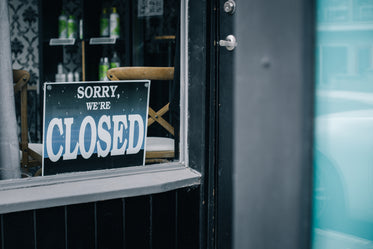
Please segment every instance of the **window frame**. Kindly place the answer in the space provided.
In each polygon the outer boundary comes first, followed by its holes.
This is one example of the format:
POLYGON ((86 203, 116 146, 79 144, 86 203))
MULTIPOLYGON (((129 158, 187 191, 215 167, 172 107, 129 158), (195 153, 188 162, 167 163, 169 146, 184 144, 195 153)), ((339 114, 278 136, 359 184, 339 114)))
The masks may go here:
POLYGON ((180 107, 180 130, 179 161, 155 165, 130 167, 126 168, 99 170, 84 172, 76 172, 57 175, 19 179, 4 180, 0 181, 0 214, 5 213, 35 209, 105 200, 158 193, 185 187, 193 186, 201 184, 201 173, 189 167, 188 131, 189 113, 188 109, 189 105, 188 98, 189 72, 188 31, 188 14, 189 0, 181 0, 180 9, 180 107))

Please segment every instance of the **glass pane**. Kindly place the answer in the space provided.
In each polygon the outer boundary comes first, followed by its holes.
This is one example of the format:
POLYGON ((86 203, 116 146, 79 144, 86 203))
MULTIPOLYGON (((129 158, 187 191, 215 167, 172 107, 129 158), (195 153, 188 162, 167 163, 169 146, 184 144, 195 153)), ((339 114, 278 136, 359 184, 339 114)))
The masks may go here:
MULTIPOLYGON (((32 12, 27 8, 19 12, 14 12, 21 4, 20 0, 10 0, 10 26, 34 32, 36 46, 27 41, 19 45, 19 32, 12 35, 12 46, 13 56, 13 67, 27 70, 31 75, 30 84, 33 88, 25 91, 28 101, 18 93, 16 97, 19 134, 25 136, 20 141, 24 146, 22 155, 24 159, 21 166, 24 177, 37 176, 46 172, 41 169, 41 154, 44 147, 44 158, 52 158, 53 164, 58 161, 64 165, 59 173, 134 166, 135 165, 161 163, 179 160, 180 80, 180 55, 179 40, 181 9, 181 1, 167 0, 59 0, 53 1, 41 0, 32 12), (103 126, 106 135, 101 140, 107 143, 100 143, 98 125, 102 117, 126 116, 135 111, 139 102, 144 104, 143 120, 148 122, 145 126, 147 138, 136 139, 137 127, 134 135, 128 131, 126 121, 108 121, 103 126), (121 80, 151 80, 149 98, 137 97, 129 91, 121 89, 122 94, 114 94, 115 82, 109 82, 107 71, 118 67, 129 69, 126 76, 120 79, 126 73, 121 72, 113 76, 121 80), (129 148, 133 145, 130 141, 141 141, 140 163, 124 164, 122 158, 130 154, 121 150, 121 154, 111 153, 113 148, 129 148), (43 109, 48 111, 52 104, 46 101, 48 108, 43 108, 43 85, 47 81, 49 85, 48 91, 53 88, 52 96, 50 90, 46 99, 55 101, 56 110, 48 114, 48 119, 43 120, 43 109), (68 88, 57 91, 57 84, 65 86, 65 82, 86 81, 72 84, 68 88), (70 161, 80 157, 84 159, 81 166, 75 167, 70 161), (22 13, 41 17, 36 19, 18 18, 22 13), (92 159, 104 166, 92 167, 87 160, 92 159), (44 141, 49 127, 52 131, 49 136, 50 146, 44 141), (39 55, 40 63, 32 63, 27 60, 39 55), (99 146, 110 153, 101 157, 99 146), (26 53, 20 53, 24 51, 37 50, 36 56, 26 53), (72 122, 60 123, 60 119, 68 117, 72 122), (110 156, 117 157, 103 162, 98 162, 110 156), (89 124, 84 123, 88 116, 93 117, 89 124), (51 126, 51 120, 57 119, 58 124, 51 126), (84 89, 84 95, 80 95, 76 89, 84 89), (40 71, 40 78, 35 77, 34 71, 40 71), (32 148, 38 155, 27 154, 32 148), (118 104, 118 109, 112 106, 114 99, 118 104), (157 67, 150 74, 149 67, 157 67), (141 72, 135 69, 132 67, 141 67, 141 72), (74 99, 81 99, 82 103, 77 103, 74 99), (67 33, 60 30, 71 28, 67 33), (127 107, 120 111, 122 104, 127 107), (112 85, 113 93, 109 94, 112 85), (62 100, 56 101, 60 95, 62 100), (27 102, 26 107, 20 105, 27 102), (32 64, 34 68, 26 67, 32 64), (78 83, 83 88, 77 88, 78 83), (23 114, 28 112, 28 118, 23 114), (119 135, 113 135, 118 130, 119 135)), ((140 92, 138 87, 133 91, 140 92)))
MULTIPOLYGON (((175 53, 177 40, 179 29, 179 17, 180 19, 179 1, 169 0, 139 0, 133 1, 132 8, 132 16, 133 44, 132 55, 133 59, 132 66, 169 67, 175 67, 175 59, 179 59, 180 50, 175 53)), ((159 110, 171 101, 171 111, 166 113, 162 117, 175 126, 178 119, 175 115, 178 111, 179 107, 175 108, 175 104, 180 102, 175 91, 179 91, 179 87, 174 82, 166 81, 153 81, 154 84, 151 85, 150 102, 149 104, 155 111, 159 110)), ((161 125, 156 123, 148 127, 148 136, 152 136, 173 137, 173 135, 161 125)))
POLYGON ((315 52, 316 64, 316 93, 315 116, 314 172, 313 221, 313 249, 362 249, 373 248, 373 0, 317 0, 317 39, 315 52))

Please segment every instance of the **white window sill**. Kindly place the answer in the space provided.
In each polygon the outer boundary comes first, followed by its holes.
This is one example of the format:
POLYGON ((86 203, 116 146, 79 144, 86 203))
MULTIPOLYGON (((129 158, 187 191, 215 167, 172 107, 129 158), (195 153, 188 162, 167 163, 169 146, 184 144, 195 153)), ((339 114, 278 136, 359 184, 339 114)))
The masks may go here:
POLYGON ((201 178, 200 173, 179 163, 164 164, 134 167, 128 168, 64 174, 53 176, 48 176, 22 179, 0 181, 0 213, 5 213, 67 205, 105 200, 158 193, 200 184, 201 178))

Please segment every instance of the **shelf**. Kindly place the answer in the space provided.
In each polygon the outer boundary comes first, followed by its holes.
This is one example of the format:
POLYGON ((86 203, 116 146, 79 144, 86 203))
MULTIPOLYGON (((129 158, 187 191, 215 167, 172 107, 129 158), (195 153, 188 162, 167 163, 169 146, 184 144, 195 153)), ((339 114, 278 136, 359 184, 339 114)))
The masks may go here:
MULTIPOLYGON (((73 38, 53 38, 49 40, 49 45, 52 46, 59 46, 70 45, 74 45, 77 39, 73 38)), ((95 38, 90 38, 89 40, 89 44, 92 45, 97 45, 112 44, 116 44, 116 43, 118 39, 117 38, 103 37, 99 37, 95 38)))
POLYGON ((115 44, 117 40, 117 38, 103 37, 100 37, 96 38, 91 38, 89 42, 90 45, 94 45, 111 44, 115 44))
POLYGON ((73 38, 52 38, 51 40, 50 38, 49 45, 52 46, 58 46, 69 45, 73 45, 75 44, 75 40, 77 39, 73 38))

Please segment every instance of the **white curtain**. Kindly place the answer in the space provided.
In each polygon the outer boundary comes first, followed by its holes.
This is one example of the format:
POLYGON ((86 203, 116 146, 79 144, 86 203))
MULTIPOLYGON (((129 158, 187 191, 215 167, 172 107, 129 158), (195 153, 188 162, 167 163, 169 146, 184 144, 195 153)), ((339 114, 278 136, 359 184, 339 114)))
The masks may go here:
POLYGON ((20 178, 20 160, 16 118, 13 85, 13 79, 11 61, 10 34, 10 30, 8 8, 8 0, 0 0, 0 80, 0 179, 5 179, 20 178))

